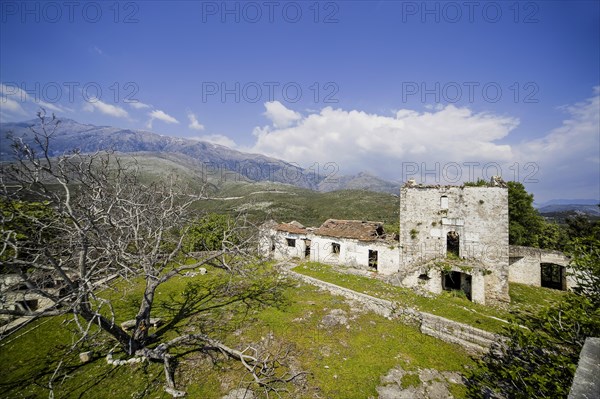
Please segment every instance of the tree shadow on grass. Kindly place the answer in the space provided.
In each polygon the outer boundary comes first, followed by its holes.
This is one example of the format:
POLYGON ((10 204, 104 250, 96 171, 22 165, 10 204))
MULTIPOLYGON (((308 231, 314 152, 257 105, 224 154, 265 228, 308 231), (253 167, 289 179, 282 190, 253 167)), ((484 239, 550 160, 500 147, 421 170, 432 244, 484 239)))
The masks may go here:
POLYGON ((158 329, 155 334, 156 340, 172 331, 192 327, 191 323, 181 323, 194 319, 193 327, 207 333, 215 331, 230 331, 235 325, 243 322, 252 310, 271 306, 281 307, 288 303, 284 293, 285 289, 289 288, 291 283, 280 279, 276 281, 268 277, 258 277, 235 280, 231 279, 208 278, 198 281, 189 281, 184 290, 178 293, 171 293, 168 300, 159 302, 157 307, 159 312, 164 315, 168 322, 158 329))

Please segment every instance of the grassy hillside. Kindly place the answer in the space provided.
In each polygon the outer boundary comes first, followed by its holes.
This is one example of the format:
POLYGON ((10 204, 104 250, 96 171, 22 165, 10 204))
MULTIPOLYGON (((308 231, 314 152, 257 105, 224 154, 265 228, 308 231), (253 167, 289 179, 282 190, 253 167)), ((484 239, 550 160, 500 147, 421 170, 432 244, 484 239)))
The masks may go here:
POLYGON ((359 190, 345 190, 326 193, 321 193, 278 183, 245 183, 235 182, 221 185, 215 196, 209 201, 199 204, 203 209, 209 212, 230 213, 245 212, 253 219, 257 221, 272 219, 281 222, 296 220, 307 226, 318 226, 329 218, 366 220, 381 221, 385 223, 393 223, 398 221, 398 197, 392 195, 359 190))
POLYGON ((164 178, 170 174, 176 174, 196 190, 203 190, 210 199, 196 204, 199 209, 206 212, 227 213, 236 213, 245 212, 255 223, 271 219, 281 222, 296 220, 307 226, 318 226, 330 218, 380 221, 389 224, 397 223, 399 205, 397 195, 361 190, 343 190, 324 193, 272 181, 253 182, 231 171, 214 170, 193 159, 169 154, 145 153, 133 154, 143 178, 147 181, 164 178))
MULTIPOLYGON (((399 367, 408 372, 426 369, 463 373, 476 364, 461 348, 420 333, 417 327, 403 324, 397 320, 391 320, 347 303, 345 299, 305 284, 295 283, 286 289, 283 306, 239 312, 235 306, 223 309, 220 327, 210 332, 230 346, 241 349, 251 346, 267 345, 292 350, 287 362, 295 371, 302 370, 309 373, 303 384, 290 384, 284 398, 357 398, 377 397, 377 388, 390 369, 399 367), (343 319, 330 318, 333 314, 344 315, 343 319)), ((0 356, 5 362, 0 371, 0 398, 28 398, 47 397, 49 384, 58 363, 62 361, 63 369, 52 379, 56 398, 108 398, 169 398, 163 390, 163 367, 159 364, 147 363, 109 366, 104 358, 114 343, 101 337, 94 342, 87 342, 81 350, 91 350, 95 356, 90 363, 80 364, 78 357, 79 350, 61 355, 71 344, 75 326, 61 316, 32 323, 0 343, 0 356)), ((442 295, 435 298, 418 298, 395 287, 383 286, 377 280, 349 275, 339 275, 326 266, 308 265, 297 270, 373 295, 394 300, 483 328, 498 331, 503 324, 486 316, 508 316, 507 310, 480 307, 463 299, 442 295)), ((196 351, 180 357, 176 379, 180 387, 188 392, 190 398, 220 398, 233 389, 246 385, 247 376, 237 362, 219 358, 212 359, 196 351)), ((511 312, 529 312, 558 300, 564 293, 548 289, 511 284, 511 312)), ((182 294, 190 284, 207 284, 211 279, 220 278, 218 272, 209 268, 209 274, 177 278, 162 286, 158 293, 157 304, 182 299, 182 294)), ((142 286, 125 286, 117 282, 112 297, 121 322, 135 314, 135 302, 142 286)), ((203 315, 198 315, 177 324, 169 334, 201 328, 203 315)), ((455 398, 462 398, 465 394, 464 386, 449 379, 446 383, 455 398)), ((169 307, 157 306, 155 315, 170 321, 169 307)), ((416 383, 407 375, 401 381, 402 385, 416 383)), ((115 358, 124 356, 116 351, 115 358)))

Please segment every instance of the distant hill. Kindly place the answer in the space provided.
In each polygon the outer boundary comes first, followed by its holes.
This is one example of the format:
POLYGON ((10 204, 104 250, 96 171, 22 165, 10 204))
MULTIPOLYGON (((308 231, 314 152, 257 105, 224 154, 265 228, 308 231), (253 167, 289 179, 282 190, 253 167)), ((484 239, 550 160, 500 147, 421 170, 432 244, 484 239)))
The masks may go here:
MULTIPOLYGON (((101 150, 112 150, 123 153, 150 154, 156 159, 161 158, 175 164, 193 169, 205 176, 212 179, 282 183, 308 189, 327 192, 337 190, 354 189, 393 193, 397 193, 400 185, 365 174, 359 174, 355 176, 338 176, 325 180, 326 176, 320 175, 311 170, 301 168, 288 162, 259 154, 244 153, 224 146, 207 142, 172 137, 142 130, 123 129, 118 127, 83 124, 71 119, 60 118, 61 122, 53 138, 51 156, 57 156, 73 149, 78 149, 85 154, 101 150)), ((35 119, 22 122, 0 124, 0 160, 7 161, 12 157, 10 144, 6 136, 9 131, 16 137, 23 137, 25 141, 32 140, 31 126, 36 126, 40 122, 35 119)))
MULTIPOLYGON (((165 154, 180 154, 185 156, 188 162, 195 162, 197 167, 212 175, 223 175, 227 172, 233 172, 256 181, 268 180, 278 182, 293 184, 300 187, 315 189, 323 178, 289 163, 262 155, 243 153, 221 145, 205 142, 164 136, 151 132, 140 130, 123 129, 114 127, 82 124, 70 119, 62 119, 53 139, 51 156, 56 156, 76 148, 85 154, 101 150, 112 150, 124 153, 132 153, 145 152, 165 154)), ((16 136, 31 140, 32 136, 29 126, 37 124, 37 119, 25 122, 0 124, 0 160, 10 160, 12 155, 6 135, 9 131, 16 136)))
POLYGON ((600 204, 600 200, 596 199, 554 199, 549 201, 541 203, 534 203, 534 207, 540 209, 545 207, 557 205, 562 206, 571 206, 590 205, 594 206, 600 204))
POLYGON ((399 194, 401 184, 384 180, 364 172, 351 176, 343 176, 327 178, 320 182, 318 186, 318 190, 324 192, 334 191, 343 189, 354 190, 358 189, 395 194, 399 194))
POLYGON ((550 205, 537 209, 541 214, 562 212, 566 212, 577 213, 595 216, 600 216, 600 208, 596 205, 586 205, 571 204, 567 205, 550 205))

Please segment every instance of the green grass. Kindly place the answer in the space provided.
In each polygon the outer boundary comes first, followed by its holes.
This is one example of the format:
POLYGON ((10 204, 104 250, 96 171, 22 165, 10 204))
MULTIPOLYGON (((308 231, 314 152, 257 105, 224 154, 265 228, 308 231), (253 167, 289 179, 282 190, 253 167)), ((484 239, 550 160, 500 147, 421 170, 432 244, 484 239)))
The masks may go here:
POLYGON ((419 374, 407 374, 402 377, 401 386, 404 389, 408 388, 412 386, 419 386, 421 383, 421 381, 418 375, 419 374))
POLYGON ((298 359, 303 368, 312 372, 311 385, 320 393, 318 397, 337 398, 364 398, 376 395, 376 388, 382 376, 390 369, 398 365, 407 370, 415 370, 419 368, 432 368, 443 371, 454 371, 465 372, 465 367, 475 364, 460 347, 446 343, 420 333, 417 328, 384 318, 371 312, 352 314, 352 310, 343 298, 330 295, 313 287, 301 284, 293 292, 290 306, 283 310, 269 309, 261 313, 260 318, 273 332, 277 336, 284 337, 295 345, 298 350, 298 359), (349 318, 355 318, 348 322, 348 326, 340 325, 328 328, 319 327, 319 323, 331 309, 341 309, 347 312, 349 318))
POLYGON ((446 292, 432 298, 420 296, 410 289, 393 286, 375 278, 346 273, 337 270, 331 266, 312 262, 308 262, 293 268, 296 272, 363 293, 395 302, 404 307, 414 307, 422 311, 430 313, 492 332, 501 333, 507 324, 491 317, 507 320, 512 319, 513 313, 531 311, 554 302, 563 294, 559 291, 514 284, 510 284, 511 298, 512 302, 509 310, 474 303, 463 297, 446 292))
MULTIPOLYGON (((391 368, 399 366, 407 370, 422 368, 463 372, 475 362, 459 347, 422 334, 415 328, 377 315, 371 312, 354 312, 343 298, 331 295, 309 285, 298 284, 285 290, 286 307, 269 307, 242 315, 236 306, 221 314, 222 328, 214 332, 229 345, 242 349, 249 345, 258 346, 270 341, 274 347, 288 347, 292 349, 289 360, 295 369, 309 372, 306 387, 302 389, 291 385, 289 394, 282 397, 323 398, 363 398, 375 395, 381 377, 391 368), (321 321, 333 309, 340 309, 346 312, 348 325, 321 326, 321 321)), ((62 358, 64 368, 55 380, 56 397, 64 398, 77 397, 86 398, 107 397, 126 398, 139 397, 168 398, 163 389, 164 378, 162 365, 148 363, 115 367, 108 365, 103 358, 114 343, 104 337, 94 344, 88 343, 82 349, 95 351, 96 357, 91 363, 80 365, 78 351, 63 357, 62 353, 72 342, 73 325, 64 325, 65 318, 57 317, 34 322, 1 343, 0 355, 5 364, 0 371, 0 397, 13 398, 48 397, 48 381, 58 363, 62 358)), ((220 359, 213 363, 209 358, 199 353, 190 353, 180 359, 176 380, 191 398, 220 398, 230 390, 236 388, 242 379, 247 378, 238 362, 220 359)), ((139 286, 130 287, 118 282, 114 290, 104 294, 113 298, 120 322, 133 316, 139 286)), ((170 295, 178 295, 191 280, 198 282, 212 278, 220 278, 215 272, 203 276, 176 279, 159 290, 159 301, 167 301, 170 295)), ((194 328, 200 321, 193 318, 173 328, 168 334, 176 334, 176 330, 194 328)), ((169 313, 159 309, 157 314, 167 318, 169 313)), ((461 388, 450 386, 453 391, 461 388)))
POLYGON ((535 287, 523 284, 515 283, 510 283, 510 288, 511 308, 515 311, 525 315, 525 314, 534 313, 538 310, 556 303, 568 293, 564 291, 541 287, 535 287))
MULTIPOLYGON (((0 375, 0 398, 29 398, 48 397, 48 383, 58 364, 61 360, 64 367, 54 380, 54 385, 57 389, 55 397, 65 398, 74 397, 109 397, 113 391, 119 396, 121 392, 127 392, 128 397, 136 392, 141 394, 150 391, 158 392, 162 391, 163 368, 157 364, 141 364, 125 367, 115 367, 108 365, 104 359, 97 356, 94 361, 85 365, 79 364, 78 351, 72 354, 67 351, 72 341, 74 326, 65 324, 67 317, 54 317, 32 323, 16 333, 20 338, 16 339, 12 336, 1 342, 0 355, 4 362, 0 375)), ((102 338, 95 347, 86 343, 81 350, 94 350, 106 353, 110 345, 102 338)), ((169 397, 162 395, 158 397, 169 397)))

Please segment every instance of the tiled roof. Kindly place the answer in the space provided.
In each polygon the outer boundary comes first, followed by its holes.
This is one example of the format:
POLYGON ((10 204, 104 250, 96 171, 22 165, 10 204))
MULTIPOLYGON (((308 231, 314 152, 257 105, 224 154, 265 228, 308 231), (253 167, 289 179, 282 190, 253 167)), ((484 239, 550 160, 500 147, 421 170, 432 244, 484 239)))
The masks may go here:
POLYGON ((367 241, 384 238, 383 224, 379 222, 362 221, 354 220, 341 220, 329 219, 320 226, 315 232, 315 234, 325 236, 343 238, 349 238, 367 241))

